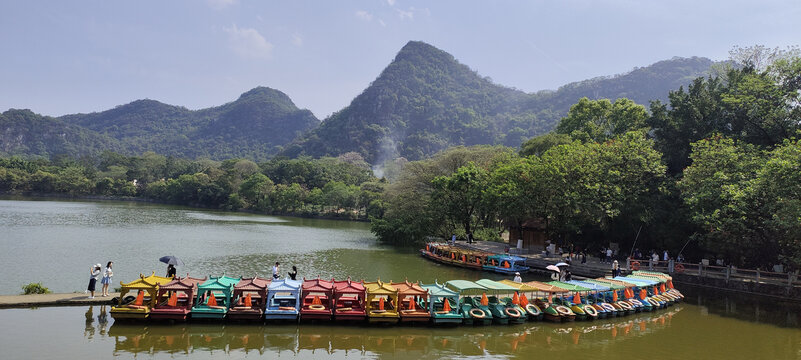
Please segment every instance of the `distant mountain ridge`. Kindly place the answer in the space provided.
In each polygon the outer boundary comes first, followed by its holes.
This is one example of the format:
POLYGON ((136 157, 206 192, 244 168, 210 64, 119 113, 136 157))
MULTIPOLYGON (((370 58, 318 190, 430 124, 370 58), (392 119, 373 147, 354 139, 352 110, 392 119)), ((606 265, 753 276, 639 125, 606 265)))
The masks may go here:
POLYGON ((499 144, 516 147, 527 138, 548 132, 577 100, 585 96, 593 99, 626 97, 644 105, 655 99, 666 100, 668 92, 688 83, 696 77, 706 75, 712 63, 709 59, 695 57, 666 60, 613 77, 601 77, 565 85, 556 90, 529 93, 496 84, 457 61, 453 55, 423 42, 411 41, 400 50, 394 59, 369 86, 347 106, 321 122, 309 111, 298 108, 284 92, 264 87, 258 87, 244 93, 235 102, 196 111, 147 99, 139 100, 101 112, 67 115, 56 118, 35 114, 27 110, 9 110, 0 115, 0 153, 48 156, 63 154, 78 156, 109 150, 130 154, 153 151, 161 154, 192 158, 206 157, 216 159, 239 157, 262 160, 275 156, 335 156, 352 151, 362 154, 369 163, 377 164, 400 155, 411 160, 422 159, 454 145, 499 144))
POLYGON ((368 162, 375 164, 399 156, 412 160, 419 160, 454 145, 499 144, 518 147, 525 138, 549 132, 581 97, 614 99, 625 96, 643 105, 655 99, 666 100, 669 91, 674 90, 707 73, 713 61, 705 58, 676 58, 664 61, 617 76, 598 78, 566 85, 555 91, 546 91, 530 94, 493 83, 457 61, 452 55, 423 42, 412 41, 406 44, 392 61, 372 83, 345 108, 324 120, 321 125, 293 142, 280 154, 292 157, 300 155, 321 156, 334 156, 345 152, 354 151, 361 153, 368 162))

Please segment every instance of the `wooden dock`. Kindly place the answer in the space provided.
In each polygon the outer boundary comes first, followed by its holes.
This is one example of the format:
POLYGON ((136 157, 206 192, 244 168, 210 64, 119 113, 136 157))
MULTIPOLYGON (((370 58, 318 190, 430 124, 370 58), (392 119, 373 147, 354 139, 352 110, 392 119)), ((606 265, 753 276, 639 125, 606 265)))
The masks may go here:
POLYGON ((89 299, 87 294, 81 293, 53 293, 49 294, 15 295, 0 295, 0 309, 5 308, 24 308, 54 306, 73 306, 96 305, 112 305, 120 293, 112 293, 107 297, 103 297, 97 296, 93 299, 89 299))

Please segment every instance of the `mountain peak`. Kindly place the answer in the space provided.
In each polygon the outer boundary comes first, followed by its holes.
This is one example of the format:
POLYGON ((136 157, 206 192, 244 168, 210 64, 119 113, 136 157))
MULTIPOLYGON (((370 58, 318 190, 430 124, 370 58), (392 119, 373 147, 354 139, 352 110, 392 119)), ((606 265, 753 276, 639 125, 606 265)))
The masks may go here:
POLYGON ((292 102, 288 95, 278 90, 271 88, 263 86, 258 86, 240 95, 237 101, 239 101, 251 98, 263 98, 270 99, 275 101, 286 102, 292 103, 292 102))

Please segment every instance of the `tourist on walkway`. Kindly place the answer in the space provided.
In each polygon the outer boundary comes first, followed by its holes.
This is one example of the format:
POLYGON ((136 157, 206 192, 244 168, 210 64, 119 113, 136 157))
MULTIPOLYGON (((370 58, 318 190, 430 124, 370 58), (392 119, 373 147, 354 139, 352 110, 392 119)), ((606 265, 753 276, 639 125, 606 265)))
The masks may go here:
POLYGON ((289 276, 291 280, 296 280, 297 273, 297 269, 296 266, 292 266, 292 271, 288 273, 289 276))
POLYGON ((451 240, 451 244, 454 245, 455 245, 456 237, 455 233, 454 235, 453 233, 451 240))
POLYGON ((105 297, 109 296, 108 288, 112 281, 113 273, 112 268, 113 262, 109 261, 103 272, 103 276, 101 280, 102 288, 102 292, 101 296, 105 297))
POLYGON ((280 264, 279 262, 275 262, 275 264, 272 269, 272 275, 273 279, 279 279, 279 271, 280 264))
POLYGON ((611 263, 612 259, 612 256, 613 252, 611 248, 607 248, 606 253, 606 257, 605 262, 610 263, 611 263))
POLYGON ((89 284, 87 289, 90 293, 89 299, 93 299, 95 294, 96 285, 98 278, 101 273, 102 265, 98 263, 90 268, 90 277, 89 284))
POLYGON ((167 275, 168 278, 175 278, 177 270, 176 269, 174 265, 170 264, 168 264, 167 275))
POLYGON ((619 264, 617 260, 614 260, 612 266, 612 273, 613 277, 615 277, 620 276, 620 272, 621 272, 619 264))
POLYGON ((513 281, 516 283, 522 283, 522 279, 519 272, 516 272, 513 281))
POLYGON ((661 260, 665 261, 668 261, 669 259, 669 254, 667 250, 664 250, 663 255, 663 259, 661 260))

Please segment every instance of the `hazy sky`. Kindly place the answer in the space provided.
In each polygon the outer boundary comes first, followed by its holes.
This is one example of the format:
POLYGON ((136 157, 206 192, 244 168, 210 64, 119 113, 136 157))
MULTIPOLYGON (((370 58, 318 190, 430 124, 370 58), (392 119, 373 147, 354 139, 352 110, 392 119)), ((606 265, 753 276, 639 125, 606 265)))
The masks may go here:
POLYGON ((704 56, 718 61, 726 58, 732 46, 760 44, 784 47, 801 43, 801 1, 563 1, 417 1, 395 0, 353 1, 255 1, 235 0, 183 1, 22 1, 0 0, 0 111, 10 108, 29 108, 38 113, 56 115, 103 110, 144 97, 194 109, 214 106, 235 100, 240 94, 256 86, 267 86, 286 92, 299 107, 311 109, 320 119, 344 107, 370 83, 408 40, 422 40, 452 54, 461 62, 498 83, 531 92, 597 76, 616 74, 676 56, 704 56))

